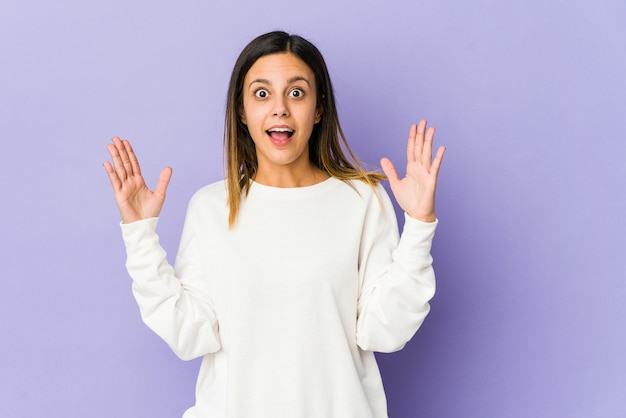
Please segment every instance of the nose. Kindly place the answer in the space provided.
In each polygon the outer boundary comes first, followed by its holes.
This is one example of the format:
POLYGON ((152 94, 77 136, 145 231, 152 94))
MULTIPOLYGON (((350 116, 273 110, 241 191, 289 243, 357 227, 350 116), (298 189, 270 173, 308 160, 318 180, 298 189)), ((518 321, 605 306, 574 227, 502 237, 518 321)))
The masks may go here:
POLYGON ((273 116, 283 117, 288 116, 289 113, 287 104, 285 98, 279 96, 275 99, 273 112, 273 116))

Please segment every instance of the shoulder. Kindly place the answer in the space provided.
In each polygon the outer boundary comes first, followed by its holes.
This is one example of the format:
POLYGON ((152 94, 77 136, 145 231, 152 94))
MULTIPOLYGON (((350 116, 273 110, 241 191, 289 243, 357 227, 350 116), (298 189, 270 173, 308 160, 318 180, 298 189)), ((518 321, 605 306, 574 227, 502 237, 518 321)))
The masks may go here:
POLYGON ((360 180, 349 180, 333 179, 333 187, 330 189, 332 194, 328 196, 333 202, 338 211, 347 211, 353 214, 355 220, 364 216, 375 219, 388 215, 395 214, 392 202, 387 192, 381 183, 372 185, 360 180))
POLYGON ((217 205, 226 205, 227 191, 225 180, 221 180, 205 186, 195 192, 190 200, 189 206, 191 208, 199 205, 203 207, 217 205))
POLYGON ((370 202, 382 203, 390 200, 387 192, 380 182, 375 185, 371 185, 361 180, 349 180, 345 181, 337 180, 340 182, 345 184, 344 190, 352 190, 352 193, 356 192, 356 193, 362 201, 372 203, 370 202))

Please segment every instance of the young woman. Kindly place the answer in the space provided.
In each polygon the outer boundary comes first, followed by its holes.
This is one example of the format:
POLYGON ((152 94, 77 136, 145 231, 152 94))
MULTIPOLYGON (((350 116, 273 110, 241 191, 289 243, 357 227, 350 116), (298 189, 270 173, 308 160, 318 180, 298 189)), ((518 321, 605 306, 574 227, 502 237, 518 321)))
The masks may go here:
POLYGON ((411 127, 408 140, 406 177, 400 178, 388 158, 380 161, 398 203, 406 213, 405 228, 400 238, 391 201, 379 182, 385 176, 363 170, 348 148, 338 120, 333 91, 325 63, 317 48, 301 37, 275 31, 254 39, 242 52, 235 65, 228 91, 225 131, 226 179, 202 188, 191 199, 174 268, 168 263, 155 230, 172 171, 164 168, 154 191, 147 189, 130 142, 115 137, 108 148, 113 163, 104 162, 121 213, 123 238, 127 249, 127 268, 133 280, 133 291, 145 322, 183 359, 203 357, 196 390, 196 403, 183 417, 289 417, 386 418, 387 414, 385 394, 373 351, 390 352, 401 349, 425 320, 435 288, 430 249, 437 222, 434 207, 436 179, 444 152, 443 146, 432 156, 433 127, 426 130, 425 120, 411 127))

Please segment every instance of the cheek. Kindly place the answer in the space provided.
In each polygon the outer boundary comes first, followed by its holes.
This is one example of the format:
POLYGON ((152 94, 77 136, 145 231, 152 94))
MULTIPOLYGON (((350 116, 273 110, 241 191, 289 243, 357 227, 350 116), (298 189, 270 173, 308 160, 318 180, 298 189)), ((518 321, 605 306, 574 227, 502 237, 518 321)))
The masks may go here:
POLYGON ((252 129, 258 125, 262 125, 263 120, 265 113, 262 107, 257 104, 246 103, 244 100, 243 110, 240 115, 243 122, 251 129, 252 129))
POLYGON ((259 115, 260 108, 259 104, 249 98, 246 95, 243 99, 241 106, 240 117, 243 123, 247 125, 254 125, 255 121, 259 119, 258 115, 259 115))
POLYGON ((255 116, 254 112, 251 112, 249 107, 244 107, 244 108, 240 115, 242 122, 250 129, 251 129, 255 126, 255 122, 257 119, 255 116))

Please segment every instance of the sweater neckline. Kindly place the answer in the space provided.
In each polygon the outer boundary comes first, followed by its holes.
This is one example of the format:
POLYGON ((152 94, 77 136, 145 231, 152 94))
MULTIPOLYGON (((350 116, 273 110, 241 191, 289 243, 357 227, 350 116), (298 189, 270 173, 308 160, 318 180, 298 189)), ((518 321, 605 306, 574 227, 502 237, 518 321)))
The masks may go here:
POLYGON ((326 179, 318 183, 312 185, 299 187, 282 187, 270 186, 252 181, 250 188, 250 193, 260 193, 264 195, 280 197, 295 197, 309 195, 313 193, 317 193, 331 186, 339 180, 331 176, 326 179))

